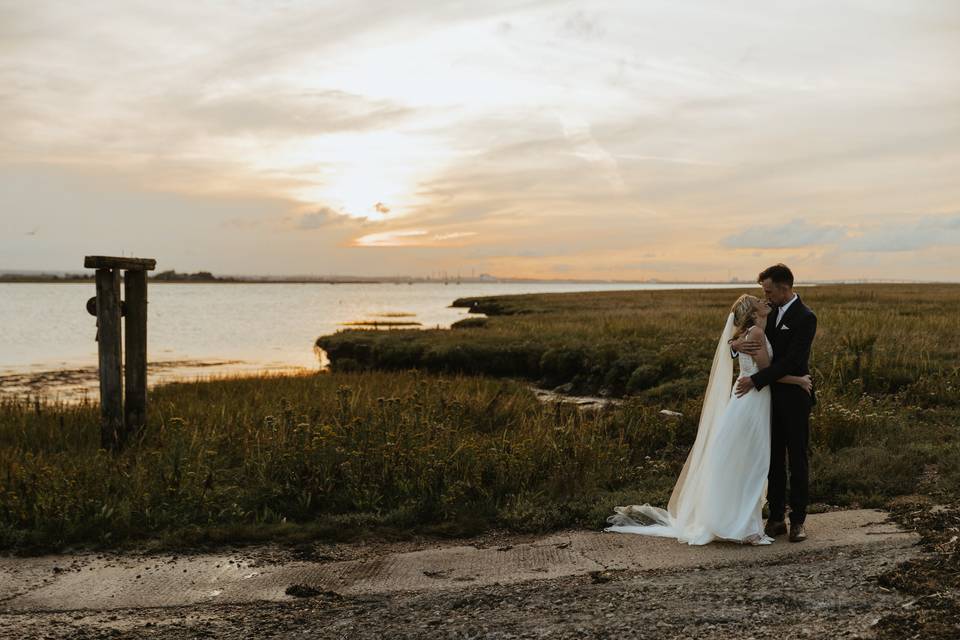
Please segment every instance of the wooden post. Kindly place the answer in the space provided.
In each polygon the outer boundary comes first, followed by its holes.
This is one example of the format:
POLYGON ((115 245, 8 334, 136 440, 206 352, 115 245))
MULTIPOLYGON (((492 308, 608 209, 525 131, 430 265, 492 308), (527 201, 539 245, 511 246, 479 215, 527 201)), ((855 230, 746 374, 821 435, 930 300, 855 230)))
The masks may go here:
POLYGON ((98 345, 101 411, 101 447, 113 449, 119 445, 123 427, 121 360, 121 318, 120 295, 120 269, 104 269, 96 270, 97 314, 99 330, 99 341, 98 345))
POLYGON ((156 261, 151 259, 99 256, 86 256, 84 267, 96 269, 96 281, 97 295, 95 304, 88 303, 88 311, 92 310, 98 318, 99 362, 101 415, 101 447, 118 450, 133 433, 145 424, 147 391, 147 283, 146 272, 155 268, 156 261), (126 412, 124 412, 123 386, 121 309, 126 318, 126 341, 127 363, 125 369, 126 393, 126 412), (124 284, 126 300, 120 303, 120 271, 125 270, 124 284))
POLYGON ((125 398, 125 422, 124 439, 134 435, 145 423, 146 414, 147 332, 147 279, 145 270, 127 270, 124 275, 125 305, 125 364, 124 368, 126 393, 125 398))

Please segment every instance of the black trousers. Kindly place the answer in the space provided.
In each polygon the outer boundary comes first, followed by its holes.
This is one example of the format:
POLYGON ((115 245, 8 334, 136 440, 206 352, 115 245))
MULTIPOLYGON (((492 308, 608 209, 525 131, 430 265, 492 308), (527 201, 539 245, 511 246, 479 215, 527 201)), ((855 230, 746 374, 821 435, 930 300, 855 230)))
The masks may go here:
POLYGON ((787 490, 787 461, 789 466, 790 521, 795 524, 801 524, 805 521, 809 495, 809 419, 812 403, 805 391, 796 385, 785 385, 774 383, 772 387, 771 458, 767 495, 770 520, 784 520, 787 490))

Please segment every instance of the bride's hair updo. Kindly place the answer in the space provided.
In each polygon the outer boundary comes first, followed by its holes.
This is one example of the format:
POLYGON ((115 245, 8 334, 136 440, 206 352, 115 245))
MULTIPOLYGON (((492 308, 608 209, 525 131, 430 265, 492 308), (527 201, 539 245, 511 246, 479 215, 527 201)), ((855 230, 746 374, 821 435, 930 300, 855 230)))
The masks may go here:
POLYGON ((745 294, 740 296, 732 306, 731 311, 734 316, 734 327, 733 339, 740 337, 746 330, 755 325, 755 304, 760 302, 759 298, 749 294, 745 294))

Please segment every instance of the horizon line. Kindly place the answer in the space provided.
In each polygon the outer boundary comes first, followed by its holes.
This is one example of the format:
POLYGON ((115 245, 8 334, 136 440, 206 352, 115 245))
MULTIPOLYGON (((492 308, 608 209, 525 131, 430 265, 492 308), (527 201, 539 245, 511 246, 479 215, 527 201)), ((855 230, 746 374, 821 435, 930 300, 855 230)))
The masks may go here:
MULTIPOLYGON (((353 283, 370 283, 399 281, 414 282, 465 282, 481 284, 487 283, 491 284, 509 282, 574 283, 595 284, 600 283, 623 284, 720 284, 756 286, 756 282, 735 277, 727 279, 707 279, 703 280, 647 278, 628 279, 612 278, 550 278, 519 276, 499 276, 485 273, 478 276, 448 275, 444 277, 406 275, 387 275, 367 276, 348 274, 297 274, 287 275, 217 274, 203 270, 193 272, 170 270, 186 277, 192 273, 209 273, 215 278, 221 280, 244 280, 264 282, 313 281, 323 282, 349 280, 353 283)), ((797 280, 797 286, 822 284, 890 283, 895 284, 959 284, 960 280, 936 280, 889 278, 848 278, 797 280)), ((93 277, 93 270, 0 269, 0 276, 43 277, 93 277)), ((170 280, 176 284, 183 281, 170 280)))

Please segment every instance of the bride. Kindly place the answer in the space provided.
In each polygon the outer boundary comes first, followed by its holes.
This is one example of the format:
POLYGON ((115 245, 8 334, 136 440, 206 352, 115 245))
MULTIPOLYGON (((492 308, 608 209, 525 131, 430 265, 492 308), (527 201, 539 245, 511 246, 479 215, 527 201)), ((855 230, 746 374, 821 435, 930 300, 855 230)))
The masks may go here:
MULTIPOLYGON (((717 347, 702 408, 696 439, 675 485, 666 510, 646 504, 615 507, 616 514, 606 518, 610 525, 604 531, 671 537, 691 545, 703 545, 717 539, 757 545, 773 543, 773 539, 763 533, 762 510, 770 459, 770 423, 771 399, 769 386, 738 397, 732 393, 733 364, 728 349, 729 342, 743 334, 767 346, 755 358, 743 353, 739 354, 740 377, 749 376, 768 366, 772 355, 772 348, 764 333, 767 315, 772 311, 766 303, 751 295, 742 295, 734 304, 717 347)), ((809 394, 811 386, 810 376, 783 376, 777 382, 801 385, 809 394)))

